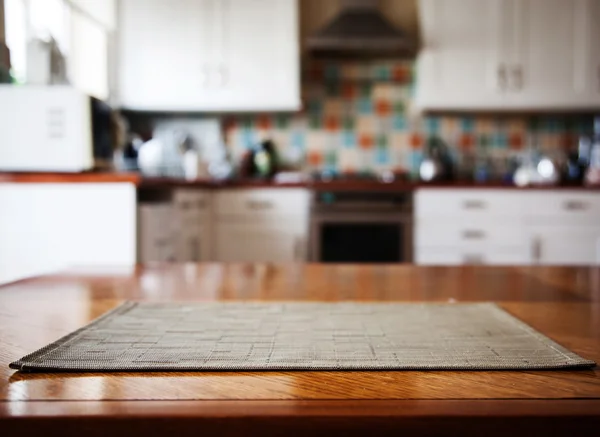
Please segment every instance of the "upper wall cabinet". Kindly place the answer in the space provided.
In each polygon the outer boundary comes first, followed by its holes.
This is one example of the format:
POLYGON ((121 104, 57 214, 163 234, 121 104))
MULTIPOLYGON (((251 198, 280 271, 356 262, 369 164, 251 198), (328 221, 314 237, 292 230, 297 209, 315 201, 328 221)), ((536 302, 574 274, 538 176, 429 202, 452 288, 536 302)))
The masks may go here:
POLYGON ((420 0, 424 47, 418 62, 417 103, 422 109, 439 110, 536 110, 600 109, 600 36, 600 0, 420 0))
POLYGON ((121 106, 128 109, 166 111, 252 111, 295 110, 300 107, 298 17, 297 0, 129 0, 119 2, 119 97, 121 106))

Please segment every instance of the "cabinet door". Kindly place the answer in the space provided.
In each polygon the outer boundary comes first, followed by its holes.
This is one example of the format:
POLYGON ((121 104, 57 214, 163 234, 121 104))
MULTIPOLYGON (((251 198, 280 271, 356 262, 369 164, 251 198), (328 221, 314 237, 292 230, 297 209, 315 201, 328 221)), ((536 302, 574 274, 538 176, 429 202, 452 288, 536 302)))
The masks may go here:
POLYGON ((575 57, 577 93, 576 97, 578 102, 582 102, 580 106, 596 109, 600 108, 600 0, 576 0, 577 44, 575 48, 575 57))
POLYGON ((513 38, 508 75, 509 92, 507 99, 508 106, 514 108, 575 108, 598 107, 600 103, 598 90, 595 97, 590 96, 590 85, 598 85, 597 71, 593 71, 595 62, 597 70, 598 49, 597 38, 594 42, 591 35, 600 24, 597 20, 597 0, 513 0, 512 7, 513 38), (596 60, 592 59, 595 54, 596 60))
POLYGON ((216 260, 220 262, 280 262, 303 261, 305 257, 305 247, 306 242, 305 235, 299 227, 264 226, 259 224, 225 223, 217 225, 216 260))
POLYGON ((423 33, 425 37, 424 47, 418 59, 417 92, 417 105, 426 109, 474 109, 497 108, 503 105, 506 76, 505 65, 501 62, 505 55, 505 21, 506 9, 505 2, 498 0, 420 0, 423 33))
POLYGON ((585 265, 592 264, 596 265, 600 264, 600 228, 582 228, 567 226, 562 227, 556 226, 551 227, 539 227, 532 231, 531 243, 532 257, 533 264, 558 265, 585 265))
POLYGON ((294 110, 300 108, 299 73, 299 44, 297 0, 218 0, 216 25, 218 38, 215 69, 211 84, 218 89, 219 100, 217 109, 252 110, 294 110))
POLYGON ((174 110, 199 109, 206 105, 206 99, 210 99, 210 95, 207 91, 209 76, 209 53, 204 49, 211 46, 212 29, 211 24, 213 11, 208 0, 128 0, 120 2, 119 51, 119 92, 120 104, 127 108, 145 110, 174 110))

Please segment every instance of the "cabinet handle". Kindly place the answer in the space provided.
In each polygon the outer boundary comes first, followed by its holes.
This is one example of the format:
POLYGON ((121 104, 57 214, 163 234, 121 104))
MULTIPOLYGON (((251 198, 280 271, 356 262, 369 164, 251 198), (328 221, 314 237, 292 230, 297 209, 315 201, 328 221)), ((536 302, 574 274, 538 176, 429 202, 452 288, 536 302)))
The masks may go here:
POLYGON ((586 202, 578 200, 568 200, 563 203, 563 209, 570 211, 580 211, 585 210, 588 208, 588 204, 586 202))
POLYGON ((540 238, 539 237, 535 237, 532 241, 532 258, 534 263, 538 265, 541 260, 542 256, 542 243, 540 238))
POLYGON ((479 254, 465 254, 463 257, 463 263, 466 264, 484 264, 485 262, 483 255, 479 254))
POLYGON ((521 66, 517 65, 512 68, 512 73, 513 89, 516 90, 521 90, 523 87, 523 70, 521 66))
POLYGON ((462 234, 462 238, 465 239, 484 239, 485 237, 485 232, 484 232, 480 230, 464 230, 462 234))
POLYGON ((225 65, 221 64, 217 70, 218 78, 218 86, 222 88, 225 87, 228 81, 228 71, 225 65))
POLYGON ((478 200, 467 200, 463 202, 463 208, 466 209, 484 209, 486 205, 484 201, 478 200))
POLYGON ((500 64, 498 68, 497 75, 497 83, 498 87, 501 91, 506 89, 507 81, 507 74, 506 67, 504 64, 500 64))
POLYGON ((259 210, 269 209, 273 207, 273 203, 269 201, 251 200, 247 202, 247 205, 250 209, 259 210))

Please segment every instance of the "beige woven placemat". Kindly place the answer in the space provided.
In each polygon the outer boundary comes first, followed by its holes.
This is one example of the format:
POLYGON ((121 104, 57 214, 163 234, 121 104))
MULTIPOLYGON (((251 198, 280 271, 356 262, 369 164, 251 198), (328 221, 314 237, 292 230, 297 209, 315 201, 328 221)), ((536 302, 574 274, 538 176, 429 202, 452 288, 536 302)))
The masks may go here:
POLYGON ((299 303, 126 303, 83 328, 11 364, 12 368, 28 371, 118 371, 213 370, 272 370, 276 369, 317 370, 415 370, 420 369, 443 370, 552 369, 595 366, 594 362, 583 358, 562 347, 493 304, 483 304, 299 303))

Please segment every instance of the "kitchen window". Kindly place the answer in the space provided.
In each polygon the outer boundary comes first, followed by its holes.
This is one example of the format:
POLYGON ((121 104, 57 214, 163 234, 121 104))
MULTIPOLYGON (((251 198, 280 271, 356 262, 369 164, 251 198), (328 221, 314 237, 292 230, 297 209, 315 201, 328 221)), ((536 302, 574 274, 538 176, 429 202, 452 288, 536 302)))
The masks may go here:
POLYGON ((89 94, 102 99, 108 99, 110 95, 111 44, 115 20, 115 2, 111 0, 5 0, 6 41, 11 53, 12 74, 19 83, 25 83, 27 75, 27 41, 33 38, 48 40, 53 37, 66 59, 68 79, 73 86, 89 94))

